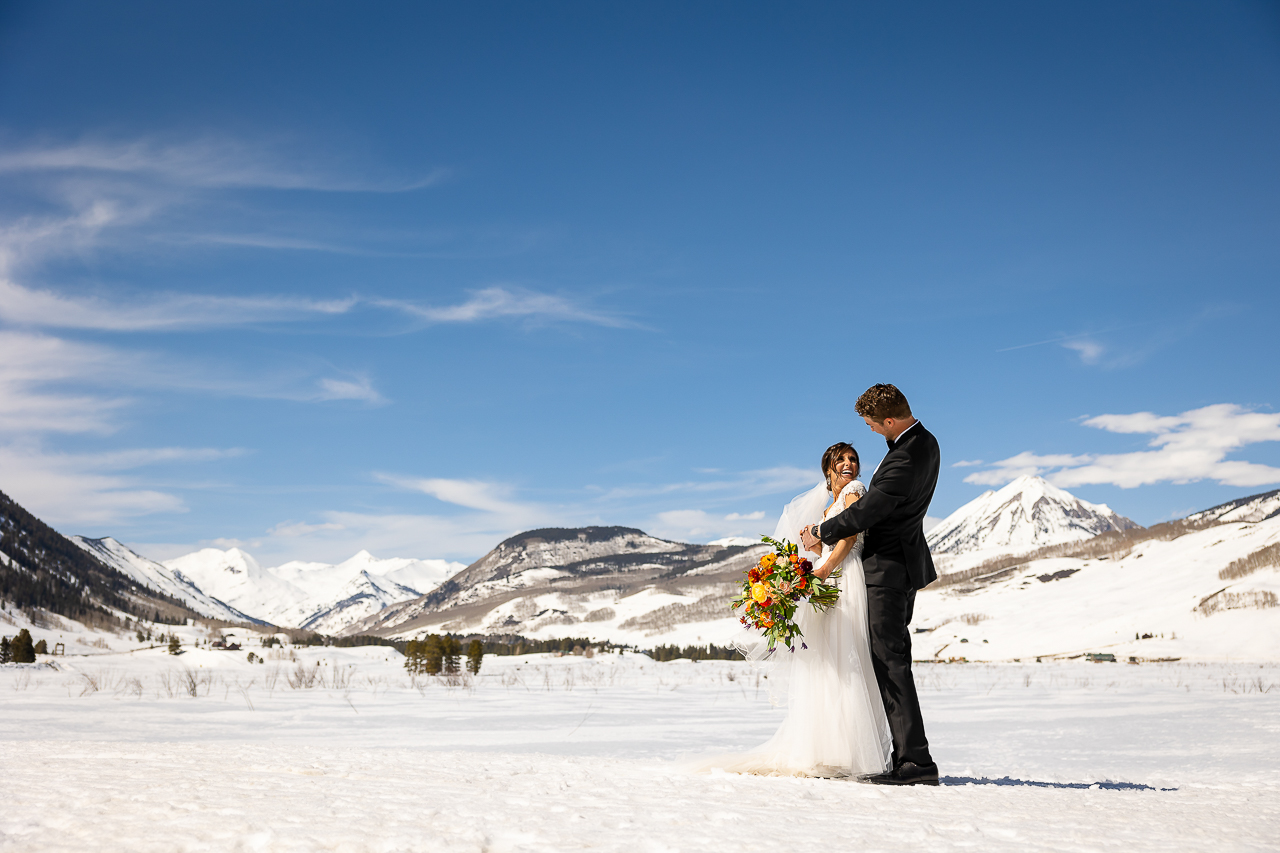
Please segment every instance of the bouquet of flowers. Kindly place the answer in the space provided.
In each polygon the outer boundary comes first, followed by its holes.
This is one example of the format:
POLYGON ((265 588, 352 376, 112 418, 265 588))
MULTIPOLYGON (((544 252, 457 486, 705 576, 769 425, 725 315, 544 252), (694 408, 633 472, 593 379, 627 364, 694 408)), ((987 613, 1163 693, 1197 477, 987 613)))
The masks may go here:
POLYGON ((811 560, 800 558, 797 546, 786 540, 779 541, 765 536, 761 540, 773 546, 774 551, 763 556, 756 565, 747 571, 742 594, 731 603, 732 610, 744 609, 739 621, 746 627, 752 627, 762 631, 771 651, 779 641, 794 651, 795 640, 803 636, 794 618, 801 601, 806 600, 817 610, 825 610, 838 602, 839 588, 814 576, 811 560))

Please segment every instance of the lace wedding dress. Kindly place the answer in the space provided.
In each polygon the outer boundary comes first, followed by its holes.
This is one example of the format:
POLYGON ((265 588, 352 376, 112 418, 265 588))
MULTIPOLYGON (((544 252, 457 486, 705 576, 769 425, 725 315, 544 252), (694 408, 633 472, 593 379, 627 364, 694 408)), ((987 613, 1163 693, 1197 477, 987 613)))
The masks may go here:
MULTIPOLYGON (((701 763, 700 769, 718 768, 731 772, 832 777, 876 773, 887 770, 893 745, 872 665, 869 646, 866 591, 861 558, 863 535, 859 535, 855 545, 832 572, 842 592, 836 605, 821 613, 804 603, 797 609, 796 620, 803 633, 803 645, 790 652, 782 645, 766 656, 760 649, 752 649, 748 655, 767 661, 771 694, 787 701, 787 717, 769 741, 744 754, 724 756, 701 763)), ((795 508, 807 499, 811 509, 799 515, 814 515, 813 500, 816 495, 825 504, 825 483, 809 494, 796 499, 784 514, 775 537, 796 541, 801 524, 817 522, 817 517, 797 519, 795 508), (785 529, 797 521, 794 530, 785 529)), ((856 480, 850 483, 820 517, 824 520, 844 511, 846 495, 865 495, 865 486, 856 480)), ((814 568, 821 568, 833 550, 828 547, 814 568)))

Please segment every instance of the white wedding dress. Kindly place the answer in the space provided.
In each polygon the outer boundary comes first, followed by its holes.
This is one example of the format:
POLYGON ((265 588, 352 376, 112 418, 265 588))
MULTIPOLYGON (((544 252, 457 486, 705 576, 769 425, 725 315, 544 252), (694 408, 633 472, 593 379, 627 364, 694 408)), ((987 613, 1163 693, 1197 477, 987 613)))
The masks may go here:
MULTIPOLYGON (((802 602, 795 616, 804 637, 793 653, 780 645, 770 654, 761 642, 748 649, 748 657, 764 661, 769 668, 770 694, 787 702, 787 716, 775 734, 764 744, 744 754, 724 756, 703 762, 699 768, 745 773, 834 777, 884 772, 888 768, 893 744, 871 661, 868 630, 866 590, 861 557, 864 536, 859 535, 855 545, 832 573, 841 591, 838 603, 822 613, 802 602)), ((797 541, 800 527, 818 521, 817 513, 826 501, 825 483, 790 503, 773 538, 797 541)), ((866 487, 855 479, 819 517, 824 520, 844 511, 846 495, 863 496, 866 487)), ((828 547, 814 567, 821 567, 832 551, 828 547)))

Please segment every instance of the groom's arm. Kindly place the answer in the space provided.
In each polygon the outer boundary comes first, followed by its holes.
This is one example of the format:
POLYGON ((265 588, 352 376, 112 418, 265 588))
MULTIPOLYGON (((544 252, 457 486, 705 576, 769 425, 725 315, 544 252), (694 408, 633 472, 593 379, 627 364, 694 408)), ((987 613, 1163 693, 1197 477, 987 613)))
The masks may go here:
POLYGON ((882 462, 875 478, 875 482, 863 497, 841 513, 821 525, 819 529, 819 537, 823 543, 830 545, 868 529, 884 519, 902 502, 909 496, 913 480, 911 459, 905 452, 891 453, 882 462))

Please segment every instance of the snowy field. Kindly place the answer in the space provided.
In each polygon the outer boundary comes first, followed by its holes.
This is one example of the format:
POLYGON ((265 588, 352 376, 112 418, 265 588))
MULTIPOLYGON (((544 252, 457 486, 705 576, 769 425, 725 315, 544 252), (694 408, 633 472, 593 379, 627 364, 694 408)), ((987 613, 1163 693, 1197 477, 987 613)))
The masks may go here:
POLYGON ((827 850, 1276 850, 1280 829, 1280 667, 1273 664, 1086 664, 921 665, 918 674, 929 731, 945 784, 938 788, 887 789, 845 781, 690 774, 679 762, 702 753, 743 749, 767 738, 782 716, 768 701, 767 685, 742 662, 655 663, 640 655, 489 657, 475 680, 409 680, 394 650, 367 648, 273 650, 267 664, 249 664, 242 653, 193 650, 174 658, 160 649, 57 659, 55 664, 0 667, 0 769, 5 791, 0 831, 2 851, 298 851, 827 850))

